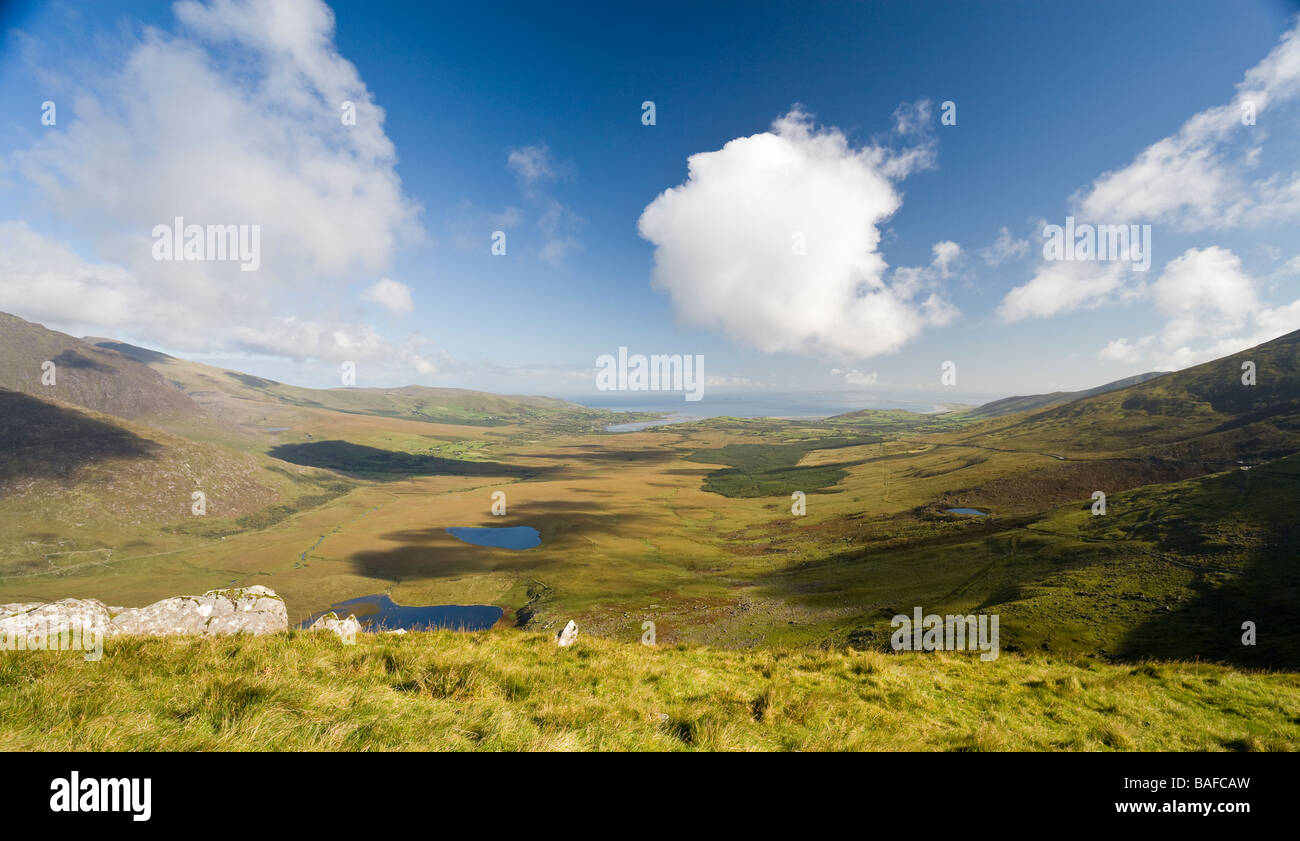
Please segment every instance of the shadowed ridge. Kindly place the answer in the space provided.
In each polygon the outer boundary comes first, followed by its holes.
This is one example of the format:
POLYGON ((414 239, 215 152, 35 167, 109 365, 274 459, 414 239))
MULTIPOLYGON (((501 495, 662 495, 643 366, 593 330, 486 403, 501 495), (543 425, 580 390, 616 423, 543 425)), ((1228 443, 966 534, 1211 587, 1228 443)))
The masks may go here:
POLYGON ((75 479, 78 473, 89 464, 109 460, 150 458, 157 454, 159 445, 140 437, 128 430, 96 419, 79 411, 35 398, 20 392, 0 389, 0 482, 29 478, 75 479))
POLYGON ((92 344, 6 313, 0 313, 0 387, 42 399, 52 399, 128 420, 147 418, 181 419, 202 416, 202 410, 193 400, 159 373, 133 356, 116 349, 92 344), (43 384, 43 362, 55 363, 53 386, 43 384))

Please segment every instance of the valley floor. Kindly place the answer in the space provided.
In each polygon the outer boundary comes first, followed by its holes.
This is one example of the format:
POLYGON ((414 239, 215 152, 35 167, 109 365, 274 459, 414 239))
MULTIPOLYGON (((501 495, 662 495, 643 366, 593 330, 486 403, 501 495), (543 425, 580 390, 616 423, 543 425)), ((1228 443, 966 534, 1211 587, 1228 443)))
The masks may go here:
POLYGON ((263 637, 110 639, 100 662, 85 662, 77 652, 0 652, 0 750, 957 750, 1173 750, 1182 751, 1293 750, 1300 746, 1300 676, 1193 663, 1112 664, 1089 659, 1005 654, 988 664, 974 657, 833 650, 727 650, 694 646, 646 646, 583 636, 572 648, 558 649, 550 635, 493 631, 476 634, 441 632, 361 637, 348 647, 329 634, 294 632, 263 637))

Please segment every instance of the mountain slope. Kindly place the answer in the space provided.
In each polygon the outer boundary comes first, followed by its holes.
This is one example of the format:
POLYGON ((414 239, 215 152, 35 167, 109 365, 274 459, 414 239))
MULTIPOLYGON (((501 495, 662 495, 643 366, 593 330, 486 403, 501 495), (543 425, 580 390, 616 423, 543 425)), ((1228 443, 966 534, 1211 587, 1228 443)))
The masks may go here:
POLYGON ((1032 411, 1118 390, 1163 376, 1165 372, 1149 372, 1118 380, 1085 390, 1070 392, 1054 392, 1045 394, 1009 397, 987 403, 973 409, 968 415, 973 418, 994 418, 1025 411, 1032 411))
MULTIPOLYGON (((813 608, 861 610, 860 618, 844 626, 843 642, 878 647, 888 645, 891 616, 918 604, 942 613, 985 612, 1001 616, 1001 640, 1004 650, 1084 653, 1128 659, 1210 660, 1254 668, 1300 668, 1300 630, 1294 622, 1300 591, 1300 526, 1293 515, 1295 492, 1300 485, 1300 453, 1246 470, 1234 469, 1180 481, 1145 485, 1129 490, 1108 489, 1105 515, 1094 514, 1088 496, 1025 516, 1005 515, 934 522, 927 533, 905 542, 871 539, 844 553, 776 572, 764 591, 813 608), (1242 623, 1248 620, 1267 630, 1256 646, 1242 645, 1242 623)), ((896 520, 883 536, 904 526, 896 520)))
MULTIPOLYGON (((1273 446, 1283 438, 1294 448, 1300 428, 1300 330, 1240 352, 1131 386, 1029 414, 1010 417, 971 428, 968 432, 1004 444, 1032 442, 1064 451, 1124 451, 1139 448, 1168 449, 1181 441, 1228 436, 1228 450, 1239 444, 1245 453, 1257 448, 1268 457, 1284 454, 1273 446), (1257 385, 1243 384, 1243 364, 1247 361, 1255 364, 1257 385)), ((1223 450, 1217 443, 1207 449, 1223 450)))
POLYGON ((87 337, 85 341, 101 349, 118 351, 148 366, 207 410, 228 416, 247 415, 247 407, 231 403, 231 399, 430 422, 490 426, 522 422, 554 410, 571 411, 589 411, 576 404, 550 397, 494 394, 463 389, 410 386, 394 388, 346 388, 316 389, 295 386, 239 372, 181 359, 148 349, 101 337, 87 337))
POLYGON ((194 541, 202 530, 229 529, 242 518, 342 490, 343 484, 329 473, 272 459, 254 434, 206 414, 195 401, 136 356, 111 347, 101 347, 0 312, 0 577, 60 573, 66 562, 103 563, 128 546, 137 554, 194 541), (53 385, 42 384, 43 362, 53 362, 53 385), (199 517, 192 508, 196 491, 202 492, 206 511, 199 517))
POLYGON ((212 442, 193 441, 156 427, 0 388, 0 579, 22 580, 24 576, 59 574, 91 564, 106 564, 119 558, 172 550, 220 531, 236 529, 241 518, 253 517, 273 506, 300 505, 309 495, 342 491, 342 485, 324 472, 281 462, 264 455, 212 442), (200 516, 194 509, 195 492, 203 493, 204 508, 200 516))
POLYGON ((96 346, 5 313, 0 313, 0 388, 23 393, 45 400, 54 400, 131 420, 196 418, 202 415, 200 407, 183 392, 147 365, 114 349, 96 346), (43 363, 54 362, 54 385, 42 384, 43 363))

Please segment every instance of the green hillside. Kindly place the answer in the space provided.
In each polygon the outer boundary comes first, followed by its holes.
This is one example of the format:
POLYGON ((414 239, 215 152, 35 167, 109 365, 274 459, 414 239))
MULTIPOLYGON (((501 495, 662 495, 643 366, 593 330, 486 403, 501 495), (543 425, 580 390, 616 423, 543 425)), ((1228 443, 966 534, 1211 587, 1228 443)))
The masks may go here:
POLYGON ((938 613, 993 613, 1001 616, 1001 639, 1004 650, 1085 653, 1131 660, 1146 658, 1219 661, 1258 668, 1300 669, 1300 629, 1295 622, 1300 594, 1300 530, 1292 514, 1295 489, 1300 482, 1300 456, 1291 456, 1244 471, 1238 470, 1170 484, 1152 485, 1108 497, 1105 516, 1093 516, 1090 500, 1027 517, 991 517, 891 523, 863 537, 864 545, 774 572, 762 589, 765 594, 828 615, 851 608, 850 616, 821 625, 819 633, 846 644, 887 648, 891 617, 919 605, 938 613), (1242 645, 1242 622, 1253 621, 1260 630, 1258 645, 1242 645), (908 529, 908 538, 897 540, 897 529, 908 529))
POLYGON ((970 416, 976 418, 991 418, 1054 406, 1117 390, 1162 376, 1164 372, 1150 372, 1118 380, 1089 389, 1071 392, 1052 392, 1046 394, 1008 397, 981 405, 970 411, 970 416))
POLYGON ((1128 387, 1024 415, 1015 415, 969 429, 968 436, 978 436, 985 446, 1046 448, 1068 456, 1075 453, 1117 453, 1143 451, 1170 457, 1241 458, 1272 457, 1295 451, 1300 418, 1300 330, 1242 352, 1128 387), (1256 365, 1257 385, 1243 385, 1243 363, 1250 361, 1256 365))

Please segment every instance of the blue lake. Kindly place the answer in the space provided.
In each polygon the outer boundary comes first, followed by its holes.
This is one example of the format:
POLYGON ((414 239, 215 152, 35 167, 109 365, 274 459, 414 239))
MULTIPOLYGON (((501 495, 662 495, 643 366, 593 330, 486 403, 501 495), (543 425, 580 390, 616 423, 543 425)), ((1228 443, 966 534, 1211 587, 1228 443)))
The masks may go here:
POLYGON ((447 532, 464 542, 476 545, 517 550, 531 549, 539 545, 541 540, 538 530, 527 526, 515 527, 448 527, 447 532))
POLYGON ((945 510, 949 513, 961 514, 965 515, 988 516, 988 512, 985 512, 970 508, 951 508, 945 510))
POLYGON ((387 594, 375 594, 341 602, 311 616, 300 627, 307 628, 321 616, 333 612, 343 619, 354 613, 364 630, 375 631, 404 629, 410 631, 436 629, 479 631, 491 628, 504 614, 503 608, 491 605, 452 605, 406 606, 396 604, 387 594))

